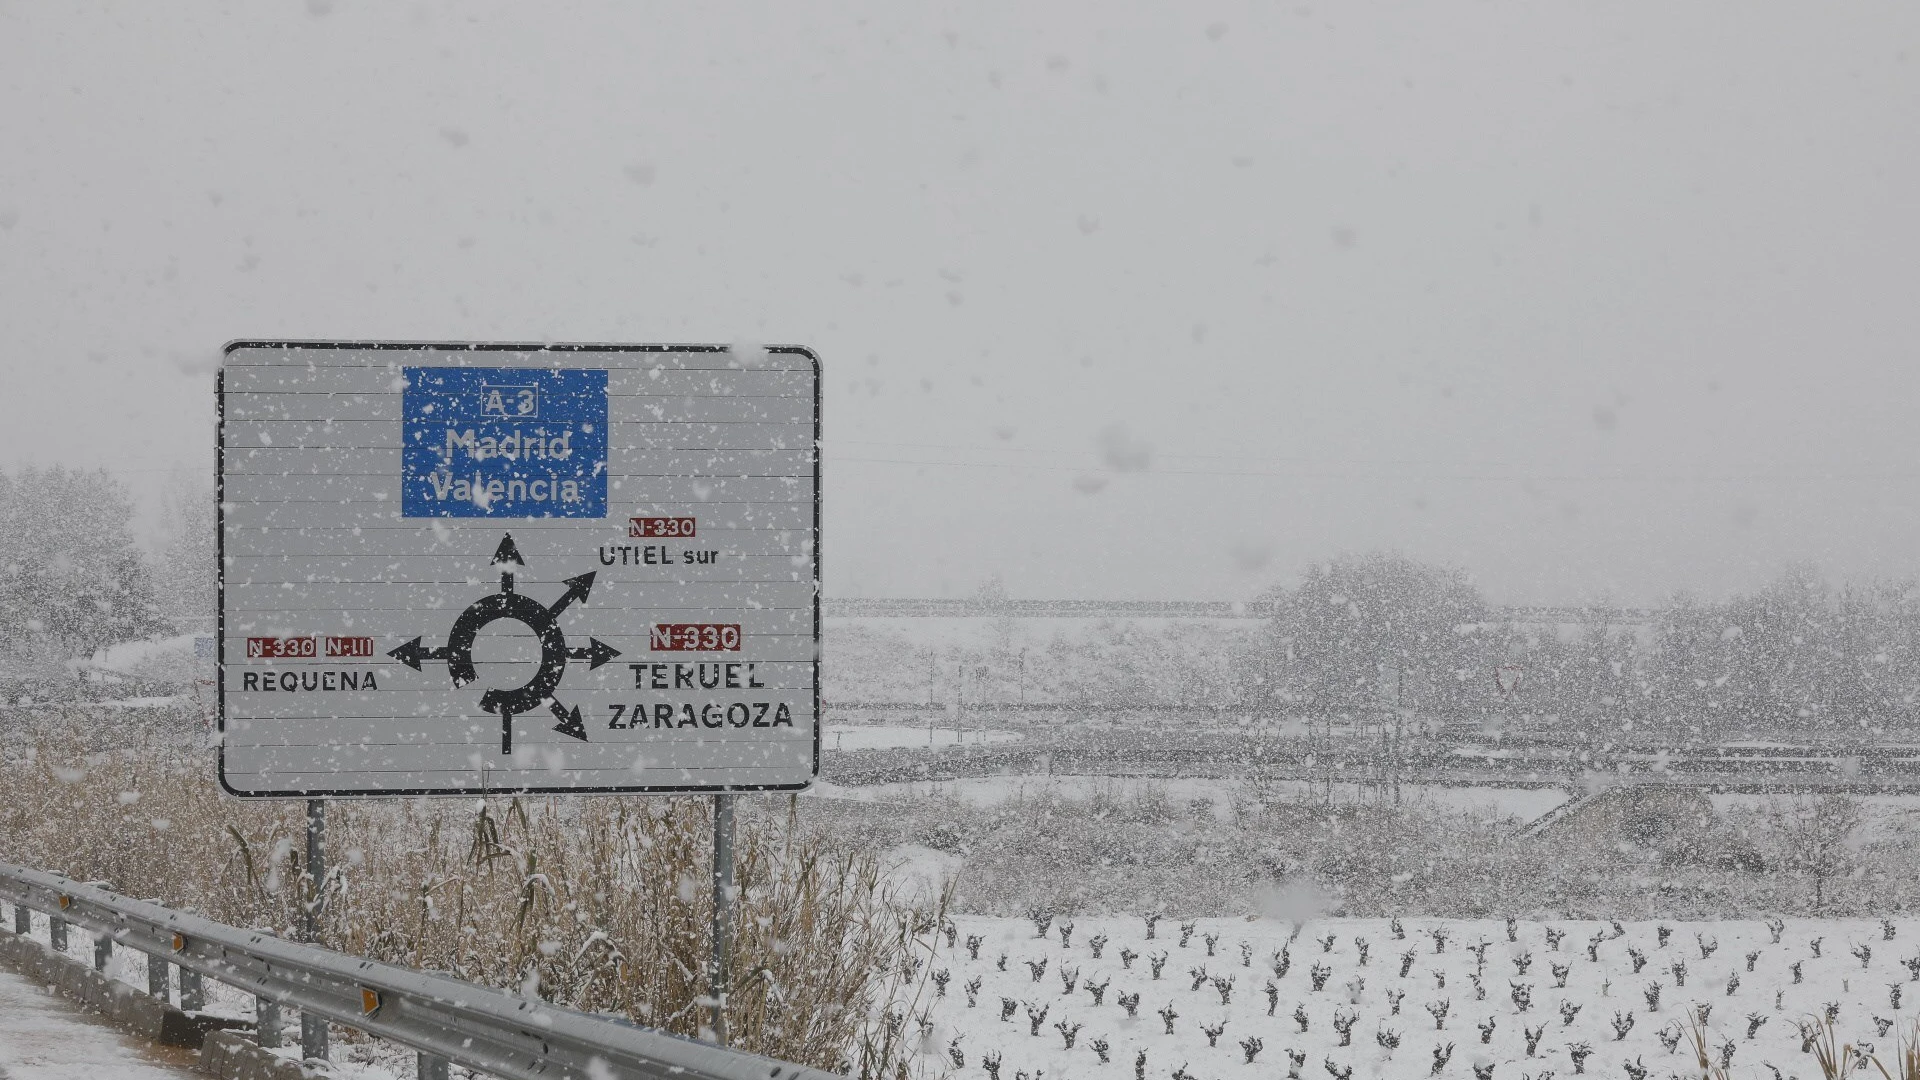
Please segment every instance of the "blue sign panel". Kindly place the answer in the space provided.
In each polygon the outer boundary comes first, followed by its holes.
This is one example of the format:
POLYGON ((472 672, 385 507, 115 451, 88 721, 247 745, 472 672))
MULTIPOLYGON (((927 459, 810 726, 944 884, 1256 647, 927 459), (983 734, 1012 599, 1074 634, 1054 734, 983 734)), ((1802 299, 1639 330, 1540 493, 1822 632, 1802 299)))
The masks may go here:
POLYGON ((406 367, 403 397, 402 517, 523 518, 604 518, 607 513, 608 418, 607 371, 514 368, 406 367))

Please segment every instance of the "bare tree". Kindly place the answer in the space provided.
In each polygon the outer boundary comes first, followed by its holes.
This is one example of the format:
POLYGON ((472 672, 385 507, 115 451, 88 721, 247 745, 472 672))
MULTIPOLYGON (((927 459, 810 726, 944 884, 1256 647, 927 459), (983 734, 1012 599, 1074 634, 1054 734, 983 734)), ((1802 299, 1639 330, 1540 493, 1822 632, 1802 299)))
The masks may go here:
POLYGON ((1850 872, 1856 864, 1856 853, 1849 840, 1862 821, 1859 802, 1852 796, 1833 794, 1814 798, 1802 798, 1771 813, 1771 823, 1784 868, 1807 875, 1813 881, 1815 914, 1824 910, 1826 881, 1850 872))

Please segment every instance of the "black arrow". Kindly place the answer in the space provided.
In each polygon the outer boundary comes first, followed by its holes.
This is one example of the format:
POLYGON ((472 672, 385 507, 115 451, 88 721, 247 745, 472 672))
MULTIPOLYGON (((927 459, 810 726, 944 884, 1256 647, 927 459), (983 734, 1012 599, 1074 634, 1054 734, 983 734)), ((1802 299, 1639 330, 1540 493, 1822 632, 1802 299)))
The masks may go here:
POLYGON ((387 655, 399 660, 416 671, 422 670, 422 662, 428 660, 445 660, 448 656, 446 648, 430 649, 423 646, 422 637, 417 637, 390 651, 387 655))
POLYGON ((596 669, 622 654, 617 650, 596 638, 590 638, 590 646, 585 648, 574 647, 569 649, 568 654, 571 659, 584 659, 590 661, 590 669, 596 669))
POLYGON ((550 710, 560 722, 553 730, 581 741, 589 741, 579 708, 575 706, 570 710, 556 700, 551 703, 550 710))
POLYGON ((501 592, 512 592, 514 587, 514 571, 503 568, 510 564, 522 566, 526 565, 510 533, 504 535, 490 563, 493 567, 502 567, 501 576, 501 592))
POLYGON ((557 616, 570 604, 576 601, 585 602, 588 598, 597 572, 590 572, 563 581, 568 591, 547 608, 550 613, 557 616))
POLYGON ((504 535, 489 565, 498 566, 509 563, 526 566, 510 533, 504 535))

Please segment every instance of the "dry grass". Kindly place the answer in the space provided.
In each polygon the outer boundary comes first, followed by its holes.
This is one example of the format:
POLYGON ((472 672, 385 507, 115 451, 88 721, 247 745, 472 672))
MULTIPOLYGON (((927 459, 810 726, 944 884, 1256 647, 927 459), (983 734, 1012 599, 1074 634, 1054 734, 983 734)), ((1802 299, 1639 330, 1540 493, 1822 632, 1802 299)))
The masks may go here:
POLYGON ((1846 1080, 1855 1071, 1864 1068, 1868 1058, 1850 1043, 1841 1043, 1831 1020, 1823 1017, 1809 1016, 1799 1024, 1800 1035, 1813 1054, 1822 1076, 1829 1080, 1846 1080))
POLYGON ((1799 1024, 1801 1036, 1813 1054, 1825 1080, 1851 1080, 1852 1073, 1864 1070, 1869 1063, 1887 1080, 1920 1080, 1920 1017, 1916 1019, 1897 1035, 1895 1061, 1892 1069, 1876 1054, 1865 1054, 1850 1043, 1840 1044, 1832 1020, 1810 1015, 1799 1024))
POLYGON ((1871 1060, 1885 1080, 1920 1080, 1920 1018, 1916 1018, 1897 1037, 1895 1067, 1891 1072, 1876 1054, 1871 1060))
MULTIPOLYGON (((332 805, 328 818, 329 871, 321 901, 322 942, 339 950, 502 987, 536 991, 547 1000, 691 1036, 709 1035, 711 800, 688 798, 404 800, 332 805)), ((925 977, 945 912, 909 906, 893 893, 877 856, 803 827, 787 797, 741 798, 737 818, 735 943, 727 1017, 733 1045, 770 1056, 863 1077, 896 1079, 912 1073, 917 1045, 909 1005, 925 977)), ((240 802, 219 795, 210 761, 148 754, 137 759, 43 746, 28 761, 0 771, 9 793, 0 809, 0 857, 107 883, 124 892, 189 907, 223 922, 295 934, 303 899, 303 816, 298 802, 240 802)))
POLYGON ((1727 1068, 1713 1061, 1709 1049, 1709 1035, 1706 1021, 1698 1010, 1694 1010, 1690 1016, 1687 1032, 1690 1043, 1695 1053, 1696 1065, 1703 1080, 1729 1080, 1729 1072, 1727 1068))

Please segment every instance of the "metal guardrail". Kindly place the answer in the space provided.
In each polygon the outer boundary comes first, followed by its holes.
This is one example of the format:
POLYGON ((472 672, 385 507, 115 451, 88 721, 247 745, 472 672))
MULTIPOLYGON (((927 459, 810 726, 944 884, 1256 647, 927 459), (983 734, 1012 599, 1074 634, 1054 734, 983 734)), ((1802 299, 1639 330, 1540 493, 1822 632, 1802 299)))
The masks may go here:
POLYGON ((251 993, 262 1000, 301 1010, 456 1064, 511 1080, 831 1080, 831 1074, 652 1030, 618 1023, 468 982, 358 958, 229 926, 48 873, 0 862, 0 899, 108 937, 117 943, 251 993))

